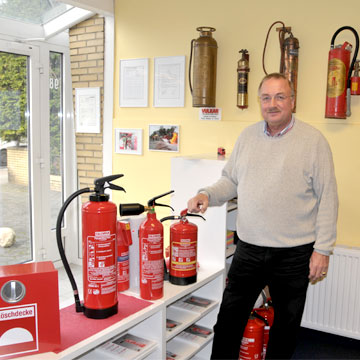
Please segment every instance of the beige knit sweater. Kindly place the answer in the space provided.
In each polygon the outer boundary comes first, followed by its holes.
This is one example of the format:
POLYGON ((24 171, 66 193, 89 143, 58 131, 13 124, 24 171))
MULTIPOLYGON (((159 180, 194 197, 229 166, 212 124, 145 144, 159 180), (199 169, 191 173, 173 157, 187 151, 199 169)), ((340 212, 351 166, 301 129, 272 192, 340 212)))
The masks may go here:
POLYGON ((240 135, 229 160, 223 170, 221 178, 213 185, 200 190, 204 190, 209 196, 209 206, 218 206, 235 197, 238 197, 237 231, 239 238, 246 242, 256 245, 274 247, 291 247, 315 242, 314 248, 320 253, 327 255, 331 253, 336 239, 336 228, 338 204, 337 188, 331 151, 326 139, 318 130, 296 118, 293 128, 281 137, 269 137, 263 132, 264 122, 259 122, 246 128, 240 135))

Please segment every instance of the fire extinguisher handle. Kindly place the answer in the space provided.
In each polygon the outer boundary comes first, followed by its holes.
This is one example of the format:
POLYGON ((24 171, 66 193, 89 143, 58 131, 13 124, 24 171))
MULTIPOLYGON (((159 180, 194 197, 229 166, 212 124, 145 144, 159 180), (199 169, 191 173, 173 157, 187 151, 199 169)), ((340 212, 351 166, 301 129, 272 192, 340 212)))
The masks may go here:
MULTIPOLYGON (((108 183, 110 188, 112 188, 111 186, 116 187, 116 185, 110 183, 110 182, 123 176, 125 176, 122 174, 115 174, 117 175, 112 175, 100 178, 94 180, 95 190, 96 193, 104 193, 105 185, 105 183, 108 183)), ((113 188, 114 190, 118 190, 123 189, 119 187, 120 189, 117 189, 113 188)))
POLYGON ((202 216, 198 214, 187 213, 186 216, 199 217, 206 221, 206 219, 202 216))
POLYGON ((170 194, 174 192, 174 190, 171 190, 167 192, 157 196, 153 198, 148 201, 148 206, 150 207, 159 206, 168 207, 172 209, 174 212, 174 209, 169 205, 162 204, 156 203, 156 200, 170 194))

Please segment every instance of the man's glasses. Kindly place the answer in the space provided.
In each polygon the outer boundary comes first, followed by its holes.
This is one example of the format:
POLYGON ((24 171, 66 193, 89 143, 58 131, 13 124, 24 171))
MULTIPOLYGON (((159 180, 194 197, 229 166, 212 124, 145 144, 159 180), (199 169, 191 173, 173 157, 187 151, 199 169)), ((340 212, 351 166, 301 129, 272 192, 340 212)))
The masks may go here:
POLYGON ((276 102, 280 102, 278 103, 284 102, 287 98, 291 98, 294 96, 292 95, 288 96, 281 94, 276 94, 275 96, 271 96, 267 95, 260 96, 260 99, 261 103, 266 104, 271 102, 272 98, 274 98, 276 102))

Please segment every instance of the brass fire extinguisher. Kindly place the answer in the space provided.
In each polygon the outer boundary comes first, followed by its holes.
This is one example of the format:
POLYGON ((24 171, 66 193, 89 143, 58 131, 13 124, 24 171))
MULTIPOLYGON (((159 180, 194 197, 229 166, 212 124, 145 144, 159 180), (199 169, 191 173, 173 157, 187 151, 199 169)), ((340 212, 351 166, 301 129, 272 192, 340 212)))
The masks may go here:
POLYGON ((294 94, 294 107, 293 112, 296 112, 296 104, 297 86, 298 68, 299 44, 299 40, 293 36, 291 31, 291 27, 286 27, 282 21, 275 21, 270 27, 267 34, 263 52, 263 69, 266 75, 269 74, 266 72, 264 63, 266 46, 268 40, 269 34, 271 30, 274 25, 279 23, 283 26, 275 29, 279 32, 279 40, 281 55, 280 64, 280 68, 279 72, 283 74, 291 83, 293 88, 294 94), (287 38, 285 38, 285 34, 289 34, 287 38))
POLYGON ((248 74, 250 70, 249 65, 249 55, 247 49, 243 49, 238 52, 241 53, 241 58, 238 62, 237 72, 238 74, 238 81, 237 85, 238 89, 237 94, 237 106, 241 109, 249 108, 248 107, 248 74))
POLYGON ((359 36, 355 29, 349 26, 343 26, 336 31, 332 37, 331 42, 331 47, 329 52, 328 61, 327 84, 327 88, 325 114, 325 118, 331 118, 346 119, 346 117, 351 115, 350 103, 351 99, 351 75, 353 71, 359 47, 359 36), (350 58, 352 47, 352 45, 345 41, 342 45, 334 45, 337 35, 344 30, 349 30, 354 34, 356 41, 356 46, 352 60, 350 65, 350 58))
POLYGON ((200 31, 200 38, 191 40, 191 49, 189 65, 189 84, 193 99, 193 107, 215 107, 216 89, 216 78, 217 56, 217 48, 218 48, 216 40, 212 36, 212 32, 216 31, 216 28, 202 26, 197 28, 197 31, 200 31), (191 81, 191 75, 192 59, 194 56, 193 85, 191 81))

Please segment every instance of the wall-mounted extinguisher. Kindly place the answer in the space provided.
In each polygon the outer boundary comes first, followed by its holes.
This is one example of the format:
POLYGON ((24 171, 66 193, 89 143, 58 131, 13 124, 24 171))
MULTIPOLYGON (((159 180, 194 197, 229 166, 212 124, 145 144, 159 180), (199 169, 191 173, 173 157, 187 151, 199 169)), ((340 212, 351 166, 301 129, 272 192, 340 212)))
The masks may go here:
POLYGON ((238 62, 237 73, 237 106, 241 109, 248 108, 248 74, 250 70, 249 65, 249 55, 247 49, 243 49, 238 52, 241 53, 241 58, 238 62))
POLYGON ((116 238, 116 222, 117 208, 115 204, 109 200, 109 195, 105 194, 105 189, 109 188, 113 190, 126 191, 121 187, 110 182, 124 175, 120 174, 96 179, 94 182, 95 187, 82 189, 75 192, 67 199, 60 210, 57 220, 56 229, 57 242, 61 258, 72 286, 75 299, 76 312, 84 312, 86 317, 98 319, 106 318, 117 313, 117 272, 116 255, 117 251, 116 238), (82 194, 88 192, 92 192, 88 201, 82 205, 82 237, 83 259, 83 283, 84 299, 82 305, 80 301, 77 286, 64 252, 61 236, 61 228, 64 214, 66 209, 73 199, 82 194))
POLYGON ((129 272, 130 268, 129 259, 129 246, 132 245, 132 241, 131 230, 129 221, 121 220, 123 221, 117 221, 117 277, 118 291, 124 291, 129 289, 129 272))
POLYGON ((241 343, 239 355, 239 359, 244 360, 253 360, 262 358, 263 346, 264 332, 265 322, 261 319, 260 319, 252 312, 249 318, 246 326, 244 331, 241 343))
POLYGON ((294 107, 293 112, 296 112, 297 81, 298 75, 298 66, 299 48, 300 48, 298 39, 294 37, 291 31, 291 27, 286 27, 282 21, 275 21, 270 27, 267 34, 264 47, 262 60, 263 64, 263 69, 266 75, 268 75, 265 68, 265 55, 266 45, 268 40, 269 34, 272 28, 276 24, 280 24, 283 26, 275 29, 279 32, 279 40, 281 56, 280 61, 280 67, 279 72, 283 74, 291 83, 293 88, 294 94, 294 107), (287 38, 285 38, 285 34, 289 34, 287 38))
POLYGON ((338 29, 334 34, 331 40, 331 48, 329 52, 328 62, 327 83, 326 105, 325 114, 325 118, 333 118, 346 119, 346 117, 351 115, 350 102, 351 104, 351 76, 356 59, 359 47, 359 36, 355 29, 349 26, 345 26, 338 29), (337 35, 344 30, 349 30, 353 32, 356 40, 356 46, 351 64, 350 63, 350 56, 352 48, 352 45, 345 41, 342 45, 335 46, 334 43, 337 35))
POLYGON ((197 249, 198 227, 194 224, 188 221, 187 216, 199 217, 205 220, 201 215, 188 213, 186 208, 180 212, 180 216, 171 216, 165 217, 160 220, 162 222, 168 220, 180 220, 179 222, 173 223, 170 227, 170 243, 169 280, 172 284, 179 285, 188 285, 197 282, 197 249))
POLYGON ((360 60, 356 60, 354 67, 354 73, 352 77, 351 78, 351 95, 360 95, 360 78, 359 74, 360 66, 360 60))
POLYGON ((203 26, 195 29, 200 32, 200 38, 191 40, 191 48, 189 66, 189 83, 193 101, 193 107, 215 107, 216 93, 216 79, 217 57, 217 50, 218 48, 216 40, 212 36, 212 32, 216 31, 215 28, 203 26), (193 70, 193 83, 191 79, 192 58, 194 63, 193 70))
POLYGON ((139 228, 140 278, 140 297, 147 300, 155 300, 161 298, 163 294, 164 266, 163 241, 163 224, 157 219, 155 211, 155 206, 162 206, 171 208, 173 210, 171 206, 157 203, 156 200, 173 192, 173 190, 155 197, 149 200, 147 207, 144 206, 138 203, 120 204, 119 211, 121 216, 138 215, 147 210, 147 217, 141 224, 139 228))

